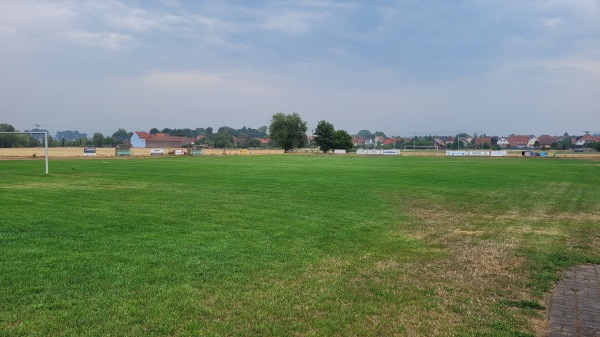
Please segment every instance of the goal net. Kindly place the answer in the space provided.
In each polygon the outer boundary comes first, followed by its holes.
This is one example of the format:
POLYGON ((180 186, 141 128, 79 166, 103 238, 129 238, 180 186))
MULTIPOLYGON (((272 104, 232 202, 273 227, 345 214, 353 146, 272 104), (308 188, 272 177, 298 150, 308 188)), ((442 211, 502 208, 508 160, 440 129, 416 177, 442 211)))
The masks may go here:
POLYGON ((203 154, 203 145, 195 145, 192 147, 188 148, 188 153, 193 156, 199 156, 203 154))
POLYGON ((431 146, 421 146, 409 145, 405 145, 403 150, 402 155, 410 155, 414 156, 418 155, 429 156, 439 156, 439 148, 437 145, 431 146))
POLYGON ((115 148, 115 155, 118 156, 130 156, 131 154, 131 145, 129 144, 117 144, 115 148))

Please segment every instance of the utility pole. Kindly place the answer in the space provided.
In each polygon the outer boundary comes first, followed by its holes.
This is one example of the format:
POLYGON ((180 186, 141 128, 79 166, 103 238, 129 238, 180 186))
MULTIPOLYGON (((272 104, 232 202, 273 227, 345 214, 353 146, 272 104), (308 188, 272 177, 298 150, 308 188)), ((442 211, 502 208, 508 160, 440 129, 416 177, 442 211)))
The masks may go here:
MULTIPOLYGON (((43 125, 39 124, 35 124, 34 122, 34 124, 36 127, 35 131, 39 131, 39 127, 43 125)), ((39 143, 41 143, 41 139, 36 137, 36 138, 38 141, 38 145, 42 145, 39 143)))
MULTIPOLYGON (((583 139, 583 146, 585 150, 587 144, 587 140, 585 139, 583 139)), ((589 135, 590 131, 582 131, 584 132, 584 136, 587 135, 589 135)))

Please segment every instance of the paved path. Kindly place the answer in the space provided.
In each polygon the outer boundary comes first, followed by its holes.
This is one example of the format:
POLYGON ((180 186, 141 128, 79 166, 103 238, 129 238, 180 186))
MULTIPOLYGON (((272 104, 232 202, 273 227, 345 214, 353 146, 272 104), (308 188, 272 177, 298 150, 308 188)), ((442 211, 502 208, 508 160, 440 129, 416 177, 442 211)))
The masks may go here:
POLYGON ((557 285, 553 293, 546 298, 547 314, 549 318, 548 333, 548 337, 568 336, 587 337, 600 336, 600 265, 582 265, 565 271, 564 277, 557 285))

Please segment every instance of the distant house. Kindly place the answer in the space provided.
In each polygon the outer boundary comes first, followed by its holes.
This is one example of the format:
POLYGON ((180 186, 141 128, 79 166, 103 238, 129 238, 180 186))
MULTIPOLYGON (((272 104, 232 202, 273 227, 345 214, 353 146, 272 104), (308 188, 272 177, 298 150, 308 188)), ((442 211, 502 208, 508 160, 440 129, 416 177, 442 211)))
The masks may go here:
POLYGON ((394 137, 389 137, 385 139, 383 143, 385 145, 395 144, 395 142, 396 138, 394 137))
POLYGON ((497 141, 496 145, 502 147, 507 147, 511 144, 510 143, 507 137, 500 137, 497 141))
POLYGON ((356 146, 362 146, 366 144, 366 139, 363 137, 354 137, 353 136, 352 141, 355 147, 356 146))
POLYGON ((492 141, 491 138, 492 137, 477 137, 479 138, 475 138, 474 145, 479 148, 483 147, 482 146, 482 144, 486 144, 486 143, 491 146, 492 141))
POLYGON ((132 147, 137 148, 145 148, 146 146, 146 140, 150 138, 150 134, 146 132, 140 131, 136 131, 138 132, 134 132, 132 136, 131 135, 130 143, 132 147))
POLYGON ((132 135, 130 143, 132 147, 137 148, 175 148, 184 147, 193 144, 193 140, 187 137, 181 137, 173 136, 163 133, 150 134, 146 132, 141 131, 137 131, 132 135))
POLYGON ((446 141, 438 137, 434 138, 434 146, 437 146, 439 148, 446 148, 446 141))
POLYGON ((266 146, 270 143, 270 139, 257 138, 261 144, 261 146, 266 146))
POLYGON ((130 140, 131 139, 127 136, 116 136, 115 139, 116 143, 119 144, 129 144, 130 140))
POLYGON ((531 148, 535 147, 535 143, 538 142, 538 137, 534 136, 529 136, 529 137, 528 141, 527 146, 531 148))
POLYGON ((596 137, 592 136, 589 134, 584 134, 586 135, 577 138, 574 144, 577 146, 581 146, 585 147, 600 141, 600 137, 596 137))
POLYGON ((377 136, 374 138, 374 142, 377 146, 378 145, 384 144, 385 140, 385 137, 381 136, 377 136))
POLYGON ((551 147, 553 143, 557 143, 560 139, 560 137, 553 136, 547 135, 542 135, 538 137, 538 141, 541 148, 551 148, 551 147))
POLYGON ((509 146, 512 148, 516 148, 517 149, 522 148, 526 148, 528 145, 529 140, 529 136, 525 135, 526 136, 520 135, 512 135, 508 137, 509 146))

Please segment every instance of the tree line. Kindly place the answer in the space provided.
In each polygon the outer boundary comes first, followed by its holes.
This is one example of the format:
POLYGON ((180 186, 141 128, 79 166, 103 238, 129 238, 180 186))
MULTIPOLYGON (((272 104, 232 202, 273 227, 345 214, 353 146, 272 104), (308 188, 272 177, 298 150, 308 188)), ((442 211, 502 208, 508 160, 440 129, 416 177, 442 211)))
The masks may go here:
MULTIPOLYGON (((245 127, 237 129, 226 126, 220 127, 215 134, 213 127, 191 129, 187 128, 161 128, 150 128, 149 134, 163 133, 171 135, 196 139, 196 144, 219 148, 257 148, 265 146, 264 140, 269 138, 271 142, 267 146, 275 146, 281 148, 286 152, 309 145, 316 146, 323 152, 328 152, 334 149, 343 149, 349 151, 354 147, 352 136, 344 130, 336 130, 330 122, 321 120, 313 131, 314 137, 311 142, 307 135, 307 123, 296 113, 289 114, 277 113, 272 116, 270 126, 262 126, 257 129, 245 127)), ((48 147, 81 147, 85 146, 106 147, 113 147, 130 139, 133 133, 121 128, 109 136, 99 133, 95 133, 90 137, 85 133, 70 130, 58 131, 54 137, 48 134, 48 147)), ((0 147, 32 147, 43 146, 44 136, 40 134, 0 134, 0 147)), ((416 136, 410 139, 399 137, 393 137, 391 142, 385 144, 375 142, 371 145, 375 148, 403 148, 407 146, 434 146, 437 136, 430 135, 426 136, 416 136)), ((477 135, 466 145, 463 140, 469 135, 459 132, 448 146, 449 149, 459 149, 474 146, 477 135)), ((552 150, 567 150, 572 147, 570 139, 566 132, 564 137, 551 145, 552 150)), ((380 136, 385 139, 389 139, 384 132, 378 131, 372 133, 368 130, 360 130, 355 136, 372 140, 380 136)), ((496 150, 501 148, 496 144, 498 137, 491 137, 491 143, 484 142, 480 148, 496 150)), ((12 125, 5 123, 0 123, 0 131, 17 132, 12 125)), ((24 132, 43 132, 48 130, 40 129, 24 130, 24 132)), ((600 142, 592 146, 600 152, 600 142)))
MULTIPOLYGON (((196 143, 205 145, 211 147, 260 147, 262 144, 259 138, 263 139, 268 137, 268 126, 263 126, 257 129, 245 127, 245 126, 240 129, 236 129, 226 126, 222 126, 214 133, 212 127, 191 129, 189 128, 151 128, 148 133, 152 134, 163 133, 173 136, 186 137, 194 139, 199 138, 196 143)), ((130 139, 133 133, 123 128, 120 128, 111 135, 107 136, 101 133, 94 133, 91 137, 86 133, 70 130, 59 131, 53 136, 48 133, 48 147, 83 147, 87 146, 102 147, 112 147, 124 143, 130 139)), ((32 147, 43 146, 44 136, 41 134, 0 134, 0 147, 32 147)), ((5 123, 0 123, 0 131, 9 132, 19 132, 12 125, 5 123)), ((22 132, 49 132, 44 129, 33 129, 31 130, 25 130, 22 132)))

